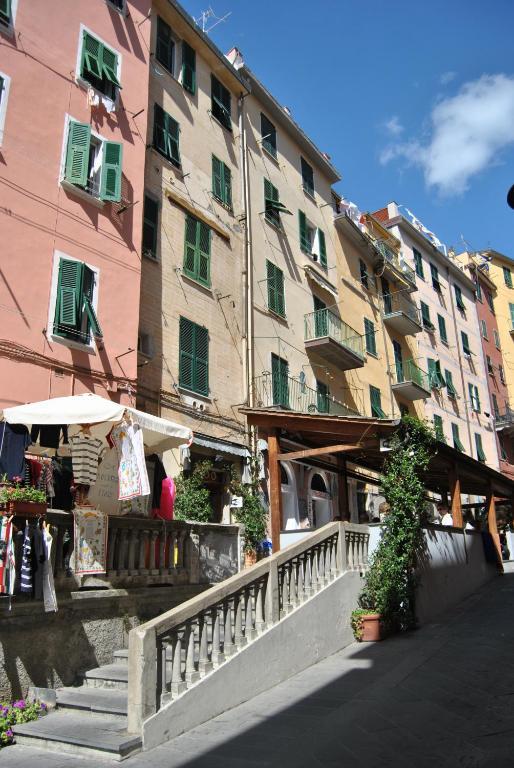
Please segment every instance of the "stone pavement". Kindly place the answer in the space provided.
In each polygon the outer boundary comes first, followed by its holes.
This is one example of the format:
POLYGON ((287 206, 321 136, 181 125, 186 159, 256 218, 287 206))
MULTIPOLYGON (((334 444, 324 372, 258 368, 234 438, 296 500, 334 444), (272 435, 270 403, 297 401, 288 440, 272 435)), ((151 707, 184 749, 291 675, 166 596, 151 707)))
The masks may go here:
MULTIPOLYGON (((514 766, 514 565, 508 563, 505 575, 498 577, 437 622, 405 635, 393 637, 382 643, 352 645, 285 682, 163 746, 123 761, 124 768, 251 768, 263 766, 286 768, 381 768, 388 765, 397 768, 455 768, 489 768, 514 766)), ((116 763, 47 752, 19 746, 1 750, 0 768, 26 768, 29 764, 42 768, 99 768, 116 763)))

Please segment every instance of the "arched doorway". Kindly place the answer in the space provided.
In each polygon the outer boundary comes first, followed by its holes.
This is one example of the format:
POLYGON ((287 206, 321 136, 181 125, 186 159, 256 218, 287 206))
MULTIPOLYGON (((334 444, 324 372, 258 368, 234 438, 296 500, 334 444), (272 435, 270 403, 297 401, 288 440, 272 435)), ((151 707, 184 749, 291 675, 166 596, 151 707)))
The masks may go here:
POLYGON ((288 530, 297 529, 299 525, 298 508, 296 486, 296 480, 294 472, 287 462, 280 462, 281 480, 282 504, 282 530, 288 530))
POLYGON ((318 528, 326 524, 332 520, 332 512, 331 495, 328 490, 327 480, 324 474, 314 470, 310 478, 309 489, 309 493, 313 527, 318 528))

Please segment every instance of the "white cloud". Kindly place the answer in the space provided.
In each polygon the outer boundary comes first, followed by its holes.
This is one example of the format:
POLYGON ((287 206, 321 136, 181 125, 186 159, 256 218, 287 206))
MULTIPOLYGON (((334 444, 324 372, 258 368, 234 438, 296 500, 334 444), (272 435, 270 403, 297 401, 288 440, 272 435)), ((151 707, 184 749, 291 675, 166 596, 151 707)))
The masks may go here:
POLYGON ((464 84, 456 95, 442 100, 433 109, 430 116, 431 125, 428 143, 415 139, 386 147, 381 154, 379 160, 384 165, 395 159, 402 158, 410 165, 417 165, 422 168, 427 186, 435 186, 443 196, 463 193, 468 188, 471 177, 498 161, 500 152, 514 141, 514 77, 500 75, 483 75, 477 80, 464 84))
POLYGON ((392 136, 397 136, 403 132, 404 128, 401 124, 399 120, 398 116, 394 115, 388 120, 384 123, 384 127, 387 132, 392 136))
POLYGON ((457 74, 455 71, 449 71, 442 73, 440 77, 440 82, 443 86, 448 84, 456 78, 457 74))

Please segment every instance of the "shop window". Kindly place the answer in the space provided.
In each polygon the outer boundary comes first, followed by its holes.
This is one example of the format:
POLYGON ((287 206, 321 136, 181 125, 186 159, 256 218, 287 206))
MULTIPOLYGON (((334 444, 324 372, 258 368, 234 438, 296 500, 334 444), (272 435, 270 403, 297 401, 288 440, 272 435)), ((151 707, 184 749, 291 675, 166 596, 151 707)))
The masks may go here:
POLYGON ((70 120, 68 126, 68 133, 63 181, 82 189, 93 197, 106 201, 120 202, 121 197, 122 160, 123 148, 122 143, 103 140, 91 132, 90 125, 70 120))
POLYGON ((118 91, 121 87, 119 80, 119 55, 112 50, 85 29, 82 34, 80 61, 80 78, 88 83, 95 89, 115 102, 118 91))
POLYGON ((83 262, 61 257, 58 262, 57 271, 57 285, 52 326, 53 335, 83 344, 91 344, 91 335, 98 339, 103 336, 96 312, 98 292, 98 273, 83 262))
POLYGON ((154 104, 153 147, 164 157, 176 167, 180 167, 181 163, 179 145, 179 138, 180 128, 178 122, 171 117, 160 105, 154 104))
POLYGON ((315 262, 319 262, 323 267, 327 268, 327 258, 325 236, 324 232, 309 221, 303 211, 298 210, 299 220, 299 231, 300 247, 302 251, 310 256, 315 262))

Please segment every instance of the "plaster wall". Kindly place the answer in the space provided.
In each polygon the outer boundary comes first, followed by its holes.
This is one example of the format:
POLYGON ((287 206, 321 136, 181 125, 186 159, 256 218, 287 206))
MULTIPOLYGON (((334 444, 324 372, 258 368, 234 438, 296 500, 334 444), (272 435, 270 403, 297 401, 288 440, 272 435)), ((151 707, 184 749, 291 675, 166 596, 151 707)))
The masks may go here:
POLYGON ((509 402, 514 404, 514 334, 511 335, 512 323, 509 305, 514 303, 514 289, 509 288, 505 283, 503 273, 503 266, 513 271, 513 263, 510 258, 494 252, 490 263, 488 276, 495 284, 497 292, 494 298, 494 305, 500 338, 509 402))

